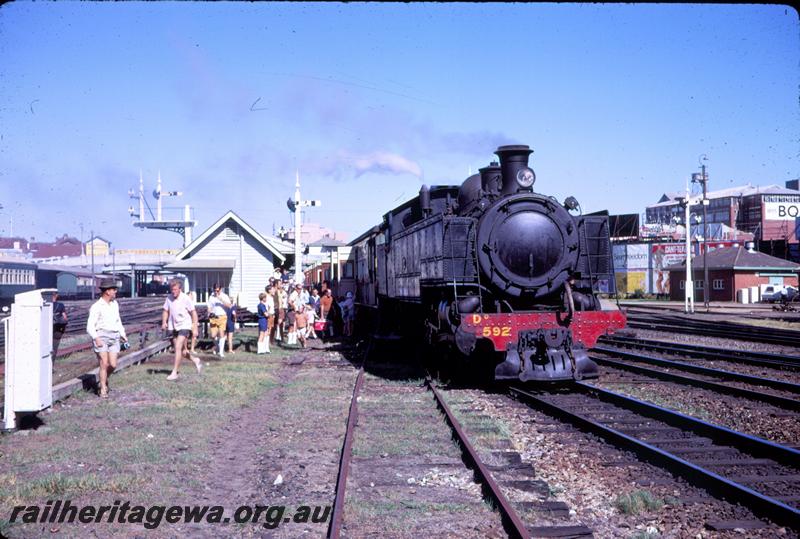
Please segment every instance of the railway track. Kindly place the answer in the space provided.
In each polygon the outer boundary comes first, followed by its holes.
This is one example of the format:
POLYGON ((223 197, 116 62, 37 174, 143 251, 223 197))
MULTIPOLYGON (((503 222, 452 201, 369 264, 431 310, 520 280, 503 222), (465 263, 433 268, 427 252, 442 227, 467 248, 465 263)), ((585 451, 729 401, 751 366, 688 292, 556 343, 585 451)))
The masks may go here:
POLYGON ((650 313, 629 312, 627 325, 631 328, 645 329, 668 332, 695 334, 699 335, 773 344, 788 346, 800 347, 800 331, 751 326, 727 322, 720 322, 705 320, 684 318, 679 316, 650 313))
POLYGON ((599 364, 662 380, 710 390, 720 393, 767 403, 789 410, 800 411, 800 402, 796 399, 800 392, 800 385, 794 383, 749 375, 718 369, 709 368, 682 362, 668 360, 646 354, 630 352, 609 347, 599 346, 593 349, 592 359, 599 364), (626 359, 624 361, 596 355, 597 352, 626 359), (673 371, 687 372, 697 376, 687 376, 673 371), (630 361, 645 364, 635 364, 630 361))
MULTIPOLYGON (((145 325, 161 324, 161 309, 164 301, 163 297, 149 298, 119 298, 121 319, 126 328, 132 325, 136 328, 145 325)), ((54 338, 73 337, 79 335, 85 335, 89 309, 92 304, 91 300, 81 300, 73 302, 64 302, 67 310, 68 323, 64 332, 58 336, 54 333, 54 338)), ((0 330, 0 359, 4 362, 4 354, 5 334, 0 330)), ((89 342, 84 348, 77 348, 73 351, 78 351, 92 347, 89 342)))
MULTIPOLYGON (((414 401, 431 404, 431 396, 435 404, 433 408, 415 417, 427 429, 441 437, 441 416, 436 413, 437 409, 441 411, 454 440, 462 450, 462 457, 448 460, 443 456, 432 457, 440 467, 450 466, 452 477, 461 473, 471 485, 473 476, 480 483, 484 499, 488 498, 499 513, 503 530, 511 537, 591 537, 592 530, 582 525, 565 524, 564 519, 569 519, 569 507, 561 501, 512 501, 507 494, 515 489, 533 489, 543 493, 549 491, 546 484, 533 478, 533 467, 521 461, 519 453, 502 451, 504 462, 488 463, 471 439, 440 391, 428 380, 425 384, 429 393, 426 397, 423 389, 417 386, 412 389, 414 401), (531 513, 542 518, 531 522, 531 513), (465 462, 471 471, 462 470, 465 462)), ((364 467, 363 448, 360 452, 355 449, 359 437, 370 438, 370 424, 376 419, 363 415, 358 402, 367 402, 363 392, 364 386, 378 383, 374 381, 366 383, 363 368, 356 379, 347 424, 347 430, 343 444, 336 486, 336 494, 328 537, 337 538, 343 535, 358 535, 361 531, 349 515, 347 503, 356 504, 352 499, 354 489, 347 487, 353 468, 364 467)), ((392 470, 406 470, 405 453, 399 464, 392 463, 390 455, 381 454, 392 470)), ((481 495, 477 492, 477 500, 470 502, 479 504, 470 512, 486 511, 487 506, 481 502, 481 495)), ((415 495, 427 499, 431 494, 419 492, 415 495)), ((422 485, 421 481, 414 481, 412 476, 408 481, 413 485, 422 485)), ((463 496, 464 490, 457 490, 457 497, 463 496)), ((391 418, 381 417, 386 423, 395 419, 391 418)), ((361 481, 361 490, 367 486, 361 481)), ((383 480, 371 475, 377 481, 383 480)), ((455 501, 447 497, 448 502, 455 501)))
POLYGON ((800 451, 715 425, 635 399, 577 381, 571 393, 547 392, 532 392, 518 387, 510 388, 511 395, 561 420, 598 435, 618 447, 635 452, 642 459, 666 469, 718 497, 746 506, 756 515, 796 529, 800 524, 800 451))
POLYGON ((598 342, 620 348, 627 348, 644 350, 666 354, 686 356, 699 359, 742 363, 757 366, 790 371, 800 371, 800 357, 789 355, 715 347, 658 341, 613 335, 603 335, 598 342))

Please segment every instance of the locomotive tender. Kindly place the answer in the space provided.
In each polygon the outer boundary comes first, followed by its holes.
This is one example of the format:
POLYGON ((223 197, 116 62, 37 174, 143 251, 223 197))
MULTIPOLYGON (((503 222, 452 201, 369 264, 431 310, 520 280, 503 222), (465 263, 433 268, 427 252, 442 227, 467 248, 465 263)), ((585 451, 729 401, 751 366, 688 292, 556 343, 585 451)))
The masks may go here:
POLYGON ((532 150, 524 144, 498 147, 499 163, 493 162, 465 180, 461 186, 422 186, 419 195, 386 214, 382 223, 351 242, 351 256, 355 269, 356 298, 358 305, 378 307, 379 321, 387 330, 399 328, 402 333, 424 338, 431 345, 443 343, 480 362, 493 361, 495 379, 566 380, 597 377, 597 365, 586 355, 599 336, 625 326, 625 315, 616 308, 603 307, 597 293, 615 293, 615 286, 607 214, 576 215, 580 205, 573 196, 561 203, 549 196, 534 191, 535 175, 527 163, 532 150))

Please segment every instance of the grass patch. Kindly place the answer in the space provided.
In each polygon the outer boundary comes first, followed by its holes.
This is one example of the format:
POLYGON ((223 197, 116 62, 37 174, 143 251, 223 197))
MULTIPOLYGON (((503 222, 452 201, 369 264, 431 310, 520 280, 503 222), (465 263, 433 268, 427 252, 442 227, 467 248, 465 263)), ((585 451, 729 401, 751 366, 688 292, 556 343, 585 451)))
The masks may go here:
MULTIPOLYGON (((242 350, 221 360, 204 361, 206 368, 202 375, 197 375, 191 362, 182 363, 182 377, 177 383, 167 382, 165 371, 170 369, 169 354, 116 373, 110 380, 112 391, 110 400, 101 400, 91 393, 79 392, 53 408, 52 413, 41 416, 46 424, 37 430, 0 437, 3 470, 14 470, 14 473, 0 473, 0 517, 8 517, 12 505, 40 504, 45 500, 64 497, 83 498, 88 503, 96 502, 109 493, 132 492, 140 500, 171 496, 178 502, 187 485, 181 478, 191 477, 207 457, 209 444, 229 416, 277 385, 276 374, 283 364, 274 357, 266 359, 242 350)), ((8 522, 0 522, 0 531, 8 536, 8 522)), ((291 355, 289 351, 274 355, 291 355)))
POLYGON ((412 500, 382 501, 356 499, 347 501, 348 518, 352 518, 355 523, 363 523, 366 528, 370 529, 380 527, 380 537, 411 537, 411 530, 417 530, 423 534, 430 534, 430 518, 439 521, 443 515, 453 515, 454 519, 465 518, 473 518, 473 513, 483 510, 488 518, 492 511, 486 503, 481 506, 473 504, 417 502, 412 500))
POLYGON ((77 495, 88 492, 111 493, 117 494, 128 492, 137 488, 143 484, 145 479, 131 475, 121 475, 110 477, 100 476, 94 473, 81 476, 73 476, 56 473, 43 476, 31 481, 20 482, 16 476, 12 475, 0 476, 0 503, 8 506, 19 505, 22 501, 31 499, 44 500, 77 495))
POLYGON ((356 519, 371 522, 378 518, 382 521, 382 525, 386 525, 394 530, 405 529, 427 516, 429 518, 437 513, 457 514, 475 511, 475 505, 452 503, 417 502, 412 500, 384 501, 351 500, 348 504, 348 510, 352 507, 353 514, 356 519))
POLYGON ((664 505, 664 501, 654 496, 650 491, 641 489, 627 494, 620 495, 615 499, 614 504, 615 508, 621 513, 627 515, 637 515, 644 511, 658 510, 664 505))

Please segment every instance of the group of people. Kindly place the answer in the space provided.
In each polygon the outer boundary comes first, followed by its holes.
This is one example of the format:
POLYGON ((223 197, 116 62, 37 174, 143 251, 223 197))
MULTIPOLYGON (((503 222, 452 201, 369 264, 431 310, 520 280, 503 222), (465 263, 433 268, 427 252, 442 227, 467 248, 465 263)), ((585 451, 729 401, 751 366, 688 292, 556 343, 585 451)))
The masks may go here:
MULTIPOLYGON (((259 298, 257 313, 259 330, 257 354, 270 354, 270 345, 278 341, 305 347, 307 339, 318 338, 315 326, 328 336, 333 336, 333 322, 340 318, 344 337, 352 335, 354 315, 353 295, 350 291, 338 303, 325 280, 318 290, 315 286, 308 289, 285 278, 285 274, 271 279, 259 298)), ((115 279, 103 279, 100 283, 101 296, 90 308, 86 329, 93 342, 93 348, 99 363, 99 394, 103 399, 109 396, 108 378, 116 368, 119 351, 127 346, 128 339, 121 321, 116 295, 119 286, 115 279)), ((199 374, 203 368, 200 358, 194 353, 198 332, 198 317, 193 299, 182 290, 182 280, 176 279, 169 282, 169 293, 162 308, 162 329, 171 332, 174 350, 173 367, 166 380, 174 381, 180 377, 179 368, 183 359, 192 360, 199 374)), ((215 284, 207 303, 210 331, 214 344, 214 354, 224 357, 224 349, 227 342, 229 353, 233 353, 233 337, 236 319, 236 307, 228 295, 223 292, 219 284, 215 284)), ((54 316, 54 325, 66 324, 66 314, 62 304, 58 301, 58 309, 54 316)))
MULTIPOLYGON (((100 283, 101 296, 90 308, 86 329, 93 342, 93 349, 97 356, 99 364, 99 396, 107 399, 109 390, 108 378, 116 368, 119 351, 125 347, 128 340, 119 312, 119 306, 116 300, 118 285, 114 279, 103 279, 100 283)), ((190 351, 190 342, 193 346, 198 334, 198 318, 194 303, 190 296, 182 291, 182 282, 176 279, 170 282, 170 292, 165 300, 162 311, 162 329, 171 331, 174 349, 173 367, 166 380, 175 381, 180 377, 179 370, 182 359, 188 359, 193 362, 198 372, 202 372, 203 366, 200 358, 190 351)), ((225 331, 220 331, 220 324, 216 324, 217 330, 213 335, 221 355, 224 344, 225 331)), ((215 287, 215 301, 213 309, 217 307, 216 301, 225 306, 226 301, 220 296, 219 287, 215 287)), ((222 319, 222 328, 227 328, 227 321, 222 319)), ((229 299, 226 308, 231 308, 229 299)))
POLYGON ((259 332, 257 354, 270 354, 270 345, 285 338, 286 345, 299 345, 305 347, 307 338, 318 338, 313 328, 318 316, 311 303, 313 297, 318 297, 318 292, 314 289, 311 293, 300 284, 286 283, 280 279, 270 279, 269 284, 265 287, 265 291, 259 294, 259 303, 257 309, 259 332))
POLYGON ((283 274, 270 279, 265 291, 260 294, 257 312, 259 331, 257 354, 270 354, 270 346, 285 339, 287 345, 299 345, 305 348, 307 339, 318 338, 317 329, 321 330, 322 336, 334 336, 334 321, 338 316, 343 321, 343 336, 351 336, 355 311, 352 292, 347 292, 346 297, 339 302, 335 300, 326 280, 318 287, 305 287, 301 284, 292 281, 283 274))

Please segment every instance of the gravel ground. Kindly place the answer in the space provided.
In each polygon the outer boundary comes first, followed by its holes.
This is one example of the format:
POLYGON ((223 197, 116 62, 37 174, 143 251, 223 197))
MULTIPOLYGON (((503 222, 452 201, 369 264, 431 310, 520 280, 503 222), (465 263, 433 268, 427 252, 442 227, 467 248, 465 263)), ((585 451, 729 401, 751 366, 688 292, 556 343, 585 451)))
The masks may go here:
POLYGON ((675 383, 660 381, 609 367, 601 366, 600 378, 590 382, 592 385, 627 395, 719 425, 778 443, 792 445, 800 444, 800 424, 796 414, 768 404, 675 383), (654 380, 650 384, 644 380, 654 380))
POLYGON ((617 450, 593 436, 577 430, 505 397, 492 395, 476 390, 464 390, 476 407, 506 425, 513 443, 525 460, 533 463, 538 477, 546 480, 557 499, 567 502, 575 513, 575 518, 590 527, 597 538, 685 538, 798 537, 792 530, 772 525, 761 529, 749 530, 712 531, 705 528, 706 522, 724 520, 753 520, 753 515, 746 509, 709 498, 705 492, 692 486, 660 469, 637 461, 632 454, 617 450), (644 490, 661 503, 635 514, 625 510, 620 496, 644 490))

